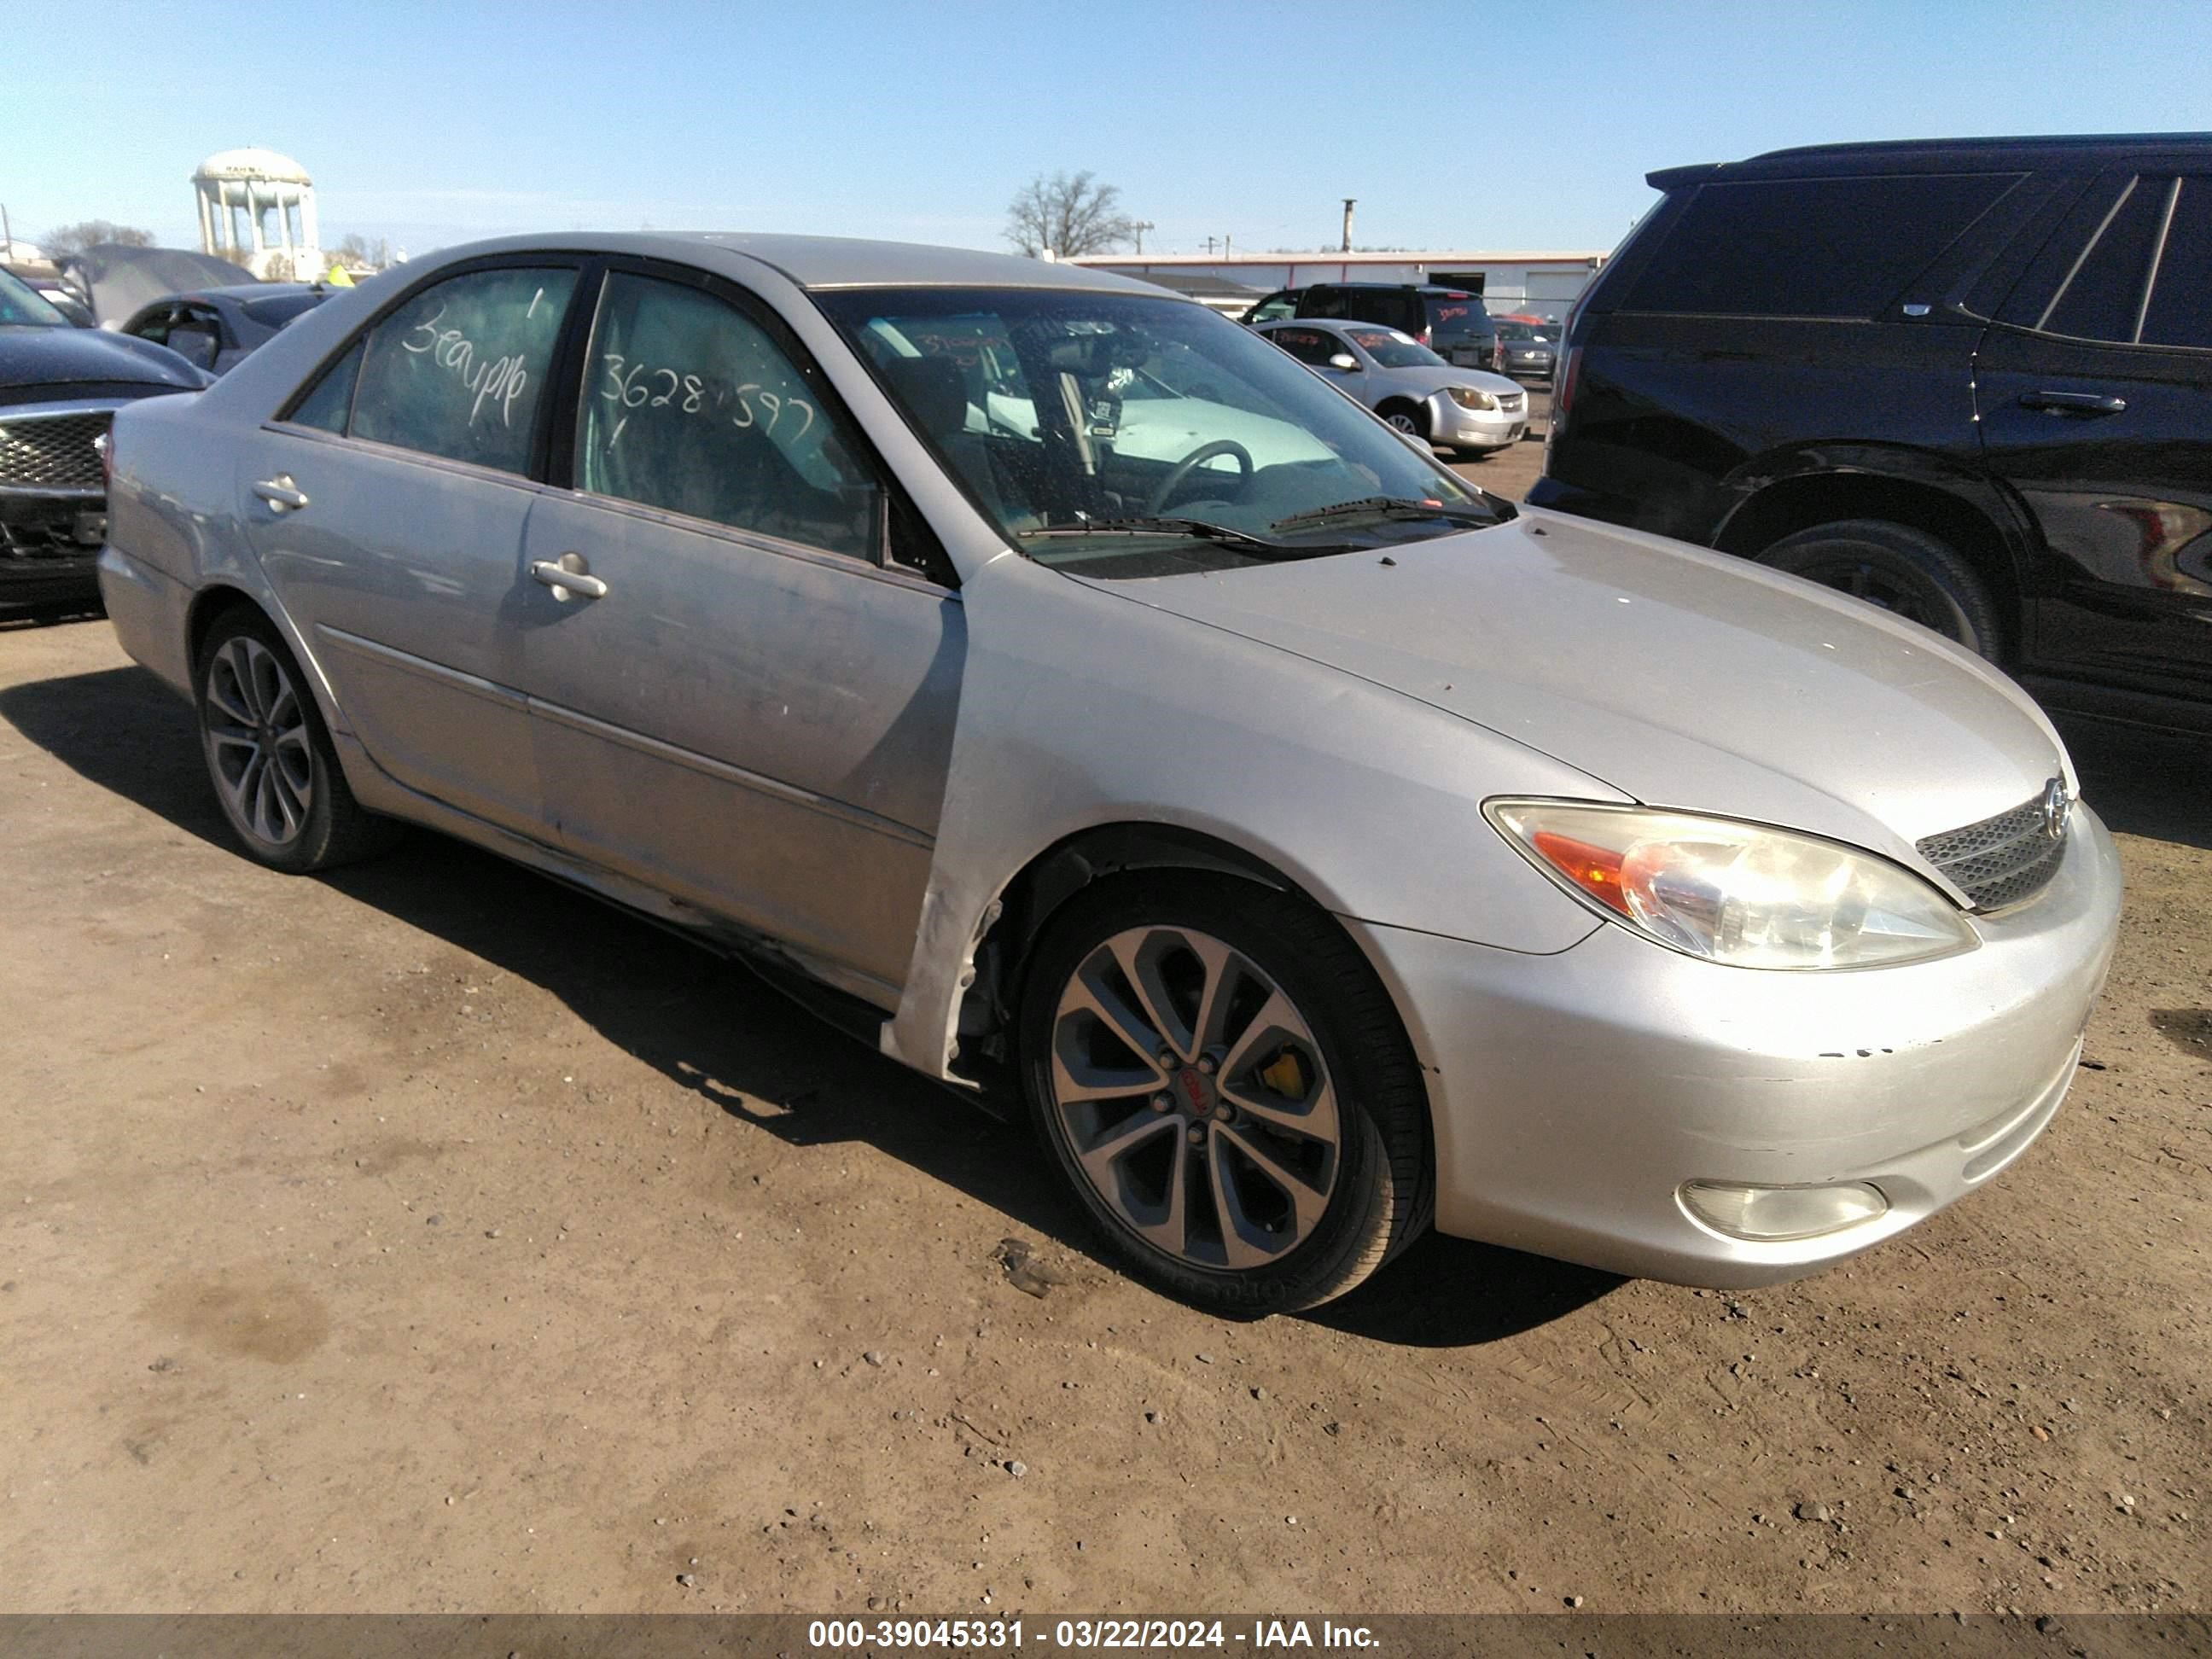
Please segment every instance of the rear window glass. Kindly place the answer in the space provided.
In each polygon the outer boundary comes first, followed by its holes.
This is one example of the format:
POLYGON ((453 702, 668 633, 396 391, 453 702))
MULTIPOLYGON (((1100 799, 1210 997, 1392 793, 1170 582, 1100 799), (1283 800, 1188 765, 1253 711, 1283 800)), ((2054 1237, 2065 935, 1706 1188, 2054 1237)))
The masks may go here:
POLYGON ((251 299, 242 301, 240 308, 246 315, 264 326, 280 327, 321 302, 326 295, 312 289, 303 292, 251 299))
POLYGON ((1492 326, 1480 301, 1470 295, 1428 296, 1426 308, 1431 331, 1439 336, 1490 332, 1492 326))
POLYGON ((1869 318, 1879 313, 2015 181, 2019 174, 1918 175, 1702 185, 1638 281, 1623 308, 1650 312, 1821 318, 1869 318))

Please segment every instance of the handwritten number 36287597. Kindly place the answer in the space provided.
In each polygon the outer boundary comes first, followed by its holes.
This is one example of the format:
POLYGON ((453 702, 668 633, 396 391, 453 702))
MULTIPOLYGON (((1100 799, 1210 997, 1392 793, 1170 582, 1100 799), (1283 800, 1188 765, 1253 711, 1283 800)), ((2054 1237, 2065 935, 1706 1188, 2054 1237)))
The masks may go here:
POLYGON ((605 380, 600 397, 629 410, 672 407, 684 416, 718 411, 734 397, 737 413, 731 416, 731 423, 744 429, 761 423, 760 412, 765 410, 764 433, 773 435, 787 412, 804 418, 804 422, 792 436, 803 437, 815 422, 816 411, 807 400, 769 391, 751 381, 737 386, 733 393, 708 385, 699 376, 643 363, 629 363, 623 354, 607 353, 603 356, 605 380))

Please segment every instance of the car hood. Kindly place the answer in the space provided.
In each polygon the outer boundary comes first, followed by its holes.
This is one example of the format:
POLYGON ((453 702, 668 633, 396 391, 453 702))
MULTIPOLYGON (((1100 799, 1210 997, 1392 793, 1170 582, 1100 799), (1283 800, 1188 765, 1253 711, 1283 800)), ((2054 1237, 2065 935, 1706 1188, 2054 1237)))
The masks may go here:
POLYGON ((1913 842, 2015 808, 2060 775, 2074 787, 2059 738, 2027 696, 1991 666, 1925 630, 1812 584, 1704 550, 1561 515, 1529 510, 1497 528, 1374 550, 1202 575, 1090 583, 1103 591, 1281 648, 1392 689, 1521 742, 1646 804, 1796 828, 1917 862, 1913 842))
POLYGON ((65 327, 0 325, 0 387, 58 386, 88 382, 137 382, 164 389, 198 391, 210 381, 174 353, 154 343, 106 331, 65 327))

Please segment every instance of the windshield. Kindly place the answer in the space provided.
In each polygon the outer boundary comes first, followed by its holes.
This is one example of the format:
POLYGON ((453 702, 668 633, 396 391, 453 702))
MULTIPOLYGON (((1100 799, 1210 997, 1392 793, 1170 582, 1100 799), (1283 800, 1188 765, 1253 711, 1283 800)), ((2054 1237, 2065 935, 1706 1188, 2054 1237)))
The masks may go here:
POLYGON ((1510 342, 1547 342, 1550 337, 1546 333, 1538 331, 1533 325, 1525 323, 1500 321, 1495 326, 1499 337, 1510 342))
POLYGON ((0 325, 70 327, 67 318, 36 292, 8 271, 0 269, 0 325))
POLYGON ((1447 533, 1498 517, 1498 507, 1261 337, 1186 301, 1060 289, 919 289, 830 291, 815 295, 945 466, 1016 547, 1039 562, 1116 575, 1224 568, 1447 533))
POLYGON ((1355 329, 1347 331, 1348 337, 1382 368, 1449 367, 1442 357, 1401 332, 1392 330, 1355 329))

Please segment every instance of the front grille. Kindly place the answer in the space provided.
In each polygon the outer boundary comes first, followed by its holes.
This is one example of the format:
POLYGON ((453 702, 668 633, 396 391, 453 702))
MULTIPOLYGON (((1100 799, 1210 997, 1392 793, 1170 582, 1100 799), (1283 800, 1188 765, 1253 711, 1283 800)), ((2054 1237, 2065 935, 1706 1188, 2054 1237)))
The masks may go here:
POLYGON ((1499 403, 1502 409, 1508 411, 1517 411, 1522 408, 1525 400, 1525 394, 1502 394, 1499 398, 1499 403))
POLYGON ((1966 894, 1975 909, 1987 912, 2018 903, 2039 893, 2056 872, 2067 848, 2064 830, 2054 838, 2049 832, 2045 796, 2039 795, 2009 811, 1957 830, 1926 837, 1917 843, 1917 851, 1966 894))
POLYGON ((108 411, 9 417, 0 412, 0 489, 100 492, 104 489, 103 466, 94 441, 107 432, 112 416, 108 411))

